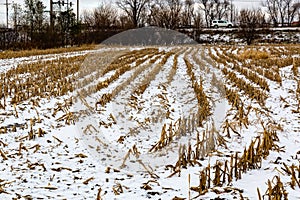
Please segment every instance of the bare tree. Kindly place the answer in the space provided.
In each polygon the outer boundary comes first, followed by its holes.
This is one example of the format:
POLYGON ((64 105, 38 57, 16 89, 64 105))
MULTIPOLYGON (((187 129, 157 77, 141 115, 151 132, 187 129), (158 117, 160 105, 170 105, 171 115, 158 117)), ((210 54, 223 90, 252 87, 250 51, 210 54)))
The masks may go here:
POLYGON ((268 13, 270 16, 272 22, 275 27, 279 25, 277 24, 281 24, 281 26, 282 26, 286 25, 284 24, 291 25, 291 23, 294 19, 297 13, 297 12, 300 8, 300 3, 295 1, 296 0, 266 0, 264 4, 263 4, 267 9, 268 13))
MULTIPOLYGON (((288 11, 287 18, 288 22, 287 20, 288 25, 292 25, 291 24, 294 20, 296 17, 298 13, 299 16, 300 12, 300 2, 296 2, 292 4, 288 4, 288 11)), ((298 19, 299 21, 300 19, 300 15, 298 19)), ((288 1, 290 0, 286 0, 288 1)))
POLYGON ((27 28, 27 30, 31 38, 33 39, 34 34, 38 33, 42 33, 44 29, 45 21, 44 9, 46 8, 41 0, 25 0, 24 20, 24 24, 27 28))
POLYGON ((296 3, 295 6, 298 8, 295 14, 295 17, 298 16, 298 21, 300 21, 300 3, 296 3))
POLYGON ((179 26, 181 15, 181 13, 183 6, 182 2, 179 0, 167 0, 167 3, 166 7, 168 11, 169 9, 169 14, 170 22, 167 28, 174 29, 179 26))
POLYGON ((17 26, 21 24, 22 18, 22 13, 23 15, 21 5, 17 3, 13 3, 12 6, 12 11, 11 18, 13 23, 13 27, 16 31, 17 30, 17 26))
POLYGON ((83 15, 83 19, 84 23, 90 27, 94 27, 92 28, 96 30, 101 30, 110 28, 116 25, 117 17, 117 11, 110 5, 106 4, 102 4, 93 10, 92 12, 84 11, 83 15))
POLYGON ((204 24, 203 15, 200 13, 195 11, 192 16, 193 18, 193 22, 194 26, 196 29, 200 29, 203 25, 204 24))
POLYGON ((210 7, 211 5, 209 1, 210 0, 200 0, 200 3, 203 5, 202 9, 204 12, 205 20, 207 28, 208 26, 209 28, 210 22, 209 15, 211 7, 210 7))
POLYGON ((284 20, 286 13, 286 8, 287 10, 286 6, 288 5, 285 4, 285 0, 276 0, 278 11, 277 9, 279 17, 282 27, 283 25, 284 27, 284 24, 285 20, 284 20))
POLYGON ((208 27, 210 26, 210 22, 215 19, 229 18, 230 12, 232 8, 232 7, 228 0, 199 0, 201 5, 203 6, 199 7, 204 11, 205 20, 206 22, 206 26, 208 27))
POLYGON ((216 18, 219 19, 225 18, 223 17, 228 18, 229 16, 229 12, 231 8, 230 5, 229 1, 227 0, 222 1, 218 0, 214 0, 215 4, 215 7, 214 12, 215 10, 214 19, 216 18))
POLYGON ((130 18, 126 15, 120 15, 118 18, 117 22, 117 26, 121 28, 122 29, 127 29, 132 28, 132 23, 131 18, 130 18))
POLYGON ((277 5, 276 0, 266 0, 264 4, 263 4, 267 9, 267 11, 274 26, 278 26, 278 20, 279 22, 278 17, 278 9, 277 5))
POLYGON ((240 29, 240 33, 241 35, 245 40, 248 45, 250 45, 257 36, 257 30, 255 30, 259 27, 261 27, 265 20, 265 17, 261 10, 254 10, 244 9, 240 11, 239 19, 240 29))
POLYGON ((145 13, 147 3, 151 0, 120 0, 116 2, 118 6, 119 7, 131 18, 133 26, 136 27, 137 27, 140 25, 141 19, 144 13, 145 13))
POLYGON ((184 8, 182 12, 181 23, 182 26, 191 26, 192 24, 193 17, 194 13, 194 1, 192 0, 185 0, 184 4, 184 8))
POLYGON ((179 0, 157 0, 152 4, 150 8, 150 12, 151 24, 154 25, 161 27, 172 29, 174 29, 178 27, 181 21, 182 17, 181 13, 182 9, 183 6, 181 1, 179 0))
POLYGON ((95 9, 94 9, 93 13, 94 17, 94 26, 98 29, 106 29, 111 27, 115 25, 117 17, 117 13, 115 9, 112 6, 103 4, 95 9))
POLYGON ((90 11, 84 10, 81 17, 81 20, 85 26, 90 27, 92 27, 94 24, 93 12, 92 14, 90 11))

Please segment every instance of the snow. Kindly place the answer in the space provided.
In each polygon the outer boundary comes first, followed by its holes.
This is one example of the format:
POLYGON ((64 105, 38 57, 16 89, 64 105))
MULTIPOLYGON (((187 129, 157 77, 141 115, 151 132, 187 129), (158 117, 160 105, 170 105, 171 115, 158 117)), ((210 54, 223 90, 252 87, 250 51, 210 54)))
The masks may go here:
MULTIPOLYGON (((299 166, 300 156, 300 114, 294 112, 299 104, 295 92, 297 84, 290 66, 281 68, 282 85, 266 79, 271 90, 264 109, 241 92, 239 92, 244 103, 265 111, 270 110, 269 117, 262 114, 260 120, 254 111, 250 112, 248 128, 243 127, 238 130, 241 136, 232 133, 230 138, 226 138, 227 149, 221 146, 198 162, 202 165, 189 166, 185 169, 181 169, 181 173, 170 177, 173 171, 166 169, 166 165, 175 165, 178 159, 178 151, 181 145, 195 144, 197 132, 201 134, 207 129, 214 129, 221 134, 223 122, 227 119, 232 120, 234 111, 212 82, 213 74, 221 81, 225 83, 221 70, 208 63, 201 55, 208 56, 207 46, 176 46, 174 47, 159 47, 159 51, 173 51, 174 53, 153 77, 144 93, 138 96, 134 92, 143 81, 148 78, 163 57, 157 56, 156 62, 152 64, 147 61, 139 65, 133 62, 130 69, 107 87, 85 98, 91 107, 101 95, 111 92, 124 83, 124 88, 108 103, 98 111, 90 110, 88 115, 82 114, 75 125, 67 125, 56 120, 65 113, 61 110, 53 117, 53 108, 68 99, 72 94, 50 99, 41 99, 39 108, 26 101, 16 107, 20 116, 14 117, 14 106, 7 106, 6 110, 0 110, 1 127, 17 124, 24 125, 24 129, 18 127, 16 132, 0 133, 0 148, 7 156, 7 161, 0 157, 0 199, 40 199, 96 199, 100 187, 102 199, 171 199, 175 197, 205 199, 223 198, 228 199, 240 198, 240 194, 237 190, 225 191, 226 186, 243 190, 242 196, 249 199, 258 199, 257 187, 263 196, 267 189, 267 181, 279 175, 291 199, 297 199, 300 195, 300 189, 297 185, 294 190, 289 186, 290 178, 282 169, 283 164, 299 166), (228 161, 232 153, 237 151, 241 152, 263 131, 260 122, 273 121, 284 129, 277 132, 279 140, 278 144, 285 152, 271 151, 270 155, 262 161, 262 167, 242 174, 242 178, 222 187, 213 187, 220 192, 220 195, 210 189, 205 195, 198 197, 198 193, 188 189, 199 185, 199 174, 208 164, 213 165, 218 161, 228 161), (204 125, 176 138, 171 144, 156 152, 148 152, 160 138, 163 125, 175 131, 180 119, 192 119, 197 112, 197 101, 184 60, 185 53, 191 63, 197 80, 203 79, 204 91, 208 96, 212 114, 204 125), (41 128, 47 133, 30 141, 25 138, 30 130, 30 119, 37 118, 36 108, 42 121, 33 125, 34 130, 41 128), (178 64, 175 76, 168 82, 167 78, 171 71, 176 53, 178 53, 178 64), (201 68, 193 58, 193 53, 202 61, 207 71, 201 71, 201 68), (134 145, 140 154, 139 156, 131 154, 124 163, 124 158, 130 149, 133 153, 134 145), (84 128, 90 124, 96 128, 86 132, 84 128), (147 190, 140 188, 147 183, 153 189, 147 190), (135 107, 128 104, 136 97, 135 107), (124 142, 115 142, 123 136, 124 142), (113 188, 119 191, 119 195, 115 195, 113 188), (132 76, 130 83, 125 82, 132 76), (280 157, 279 164, 274 163, 280 157), (170 117, 165 116, 170 110, 170 117), (99 122, 106 124, 99 127, 99 122), (179 53, 178 48, 185 51, 179 53), (99 143, 99 139, 106 144, 99 143), (136 69, 140 72, 135 74, 136 69)), ((55 59, 61 57, 82 55, 113 50, 108 47, 99 50, 11 59, 0 60, 1 74, 21 63, 55 59)), ((113 75, 115 71, 111 71, 98 79, 88 83, 83 87, 88 87, 113 75)), ((78 100, 72 108, 74 112, 89 110, 78 100)), ((128 50, 143 49, 140 47, 133 47, 128 50)), ((212 53, 217 56, 215 49, 211 47, 212 53)), ((227 87, 234 88, 230 83, 226 82, 227 87)), ((237 49, 231 52, 237 54, 237 49)))

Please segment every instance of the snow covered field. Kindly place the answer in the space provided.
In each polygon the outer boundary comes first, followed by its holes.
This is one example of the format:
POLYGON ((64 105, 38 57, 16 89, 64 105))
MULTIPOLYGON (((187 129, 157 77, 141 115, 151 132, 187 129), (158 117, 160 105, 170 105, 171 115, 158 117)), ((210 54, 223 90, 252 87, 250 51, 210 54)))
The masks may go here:
POLYGON ((179 45, 170 47, 117 47, 103 46, 97 50, 0 60, 0 199, 214 199, 260 199, 284 199, 299 199, 300 193, 300 52, 300 45, 222 46, 179 45))

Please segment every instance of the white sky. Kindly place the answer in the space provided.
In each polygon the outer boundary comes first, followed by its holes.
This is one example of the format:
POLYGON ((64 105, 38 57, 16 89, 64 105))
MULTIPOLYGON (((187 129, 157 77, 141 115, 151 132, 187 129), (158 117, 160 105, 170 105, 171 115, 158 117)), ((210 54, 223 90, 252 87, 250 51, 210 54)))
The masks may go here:
MULTIPOLYGON (((256 8, 261 6, 263 0, 232 0, 233 4, 239 9, 244 8, 256 8)), ((116 0, 80 0, 80 11, 86 10, 90 10, 96 7, 103 2, 110 3, 108 2, 113 2, 116 0)), ((0 0, 0 24, 5 24, 6 22, 6 6, 2 4, 4 4, 6 0, 0 0)), ((9 3, 15 2, 16 3, 24 4, 24 0, 8 0, 9 3)), ((46 7, 47 5, 47 10, 49 10, 50 0, 42 0, 42 1, 46 7)), ((69 2, 73 2, 74 4, 74 10, 75 12, 77 8, 76 5, 77 0, 69 0, 69 2)), ((9 13, 11 13, 11 7, 9 7, 9 13)), ((66 3, 67 0, 65 0, 66 3)))

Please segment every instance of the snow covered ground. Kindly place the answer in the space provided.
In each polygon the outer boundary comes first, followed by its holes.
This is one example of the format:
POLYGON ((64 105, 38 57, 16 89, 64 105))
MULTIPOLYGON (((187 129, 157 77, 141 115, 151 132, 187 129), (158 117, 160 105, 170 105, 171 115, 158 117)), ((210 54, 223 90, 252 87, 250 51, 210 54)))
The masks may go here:
MULTIPOLYGON (((289 50, 289 46, 258 46, 256 51, 266 51, 276 59, 285 59, 288 51, 295 60, 290 64, 277 68, 282 80, 280 83, 267 78, 254 69, 247 68, 267 82, 270 91, 264 91, 246 75, 234 68, 235 64, 246 68, 245 64, 252 60, 240 61, 237 57, 248 47, 220 46, 191 46, 155 47, 141 47, 123 48, 103 47, 99 50, 13 59, 0 60, 1 81, 6 84, 5 73, 21 64, 55 60, 61 57, 72 57, 91 53, 74 75, 79 75, 77 87, 72 91, 60 96, 36 97, 11 105, 12 96, 1 96, 0 103, 6 107, 0 109, 0 199, 182 199, 258 199, 258 188, 263 198, 268 199, 268 179, 273 187, 277 184, 275 176, 279 176, 289 199, 300 199, 300 144, 299 83, 299 75, 292 72, 296 68, 299 72, 299 53, 289 50), (228 174, 220 172, 223 180, 216 184, 216 163, 229 163, 233 155, 241 156, 256 138, 263 140, 263 134, 266 129, 276 132, 277 139, 268 153, 261 153, 262 159, 255 168, 247 168, 238 179, 234 178, 230 182, 228 174), (267 94, 267 98, 263 104, 252 98, 224 73, 224 68, 234 73, 250 85, 267 94), (236 92, 243 103, 242 111, 233 106, 224 92, 227 88, 236 92), (201 171, 211 168, 211 176, 202 192, 194 191, 200 184, 201 171), (203 144, 202 156, 192 159, 188 158, 188 145, 193 149, 203 144), (204 106, 198 89, 205 95, 210 107, 209 112, 198 114, 204 106), (296 181, 285 166, 294 168, 296 181), (230 122, 232 130, 225 131, 226 122, 230 122), (200 125, 198 122, 202 116, 207 116, 200 125), (117 59, 115 65, 106 64, 117 59), (182 150, 187 155, 182 157, 182 150), (281 56, 280 51, 286 53, 281 56)), ((4 84, 0 92, 6 93, 4 84)), ((27 76, 19 73, 18 78, 27 76)))

